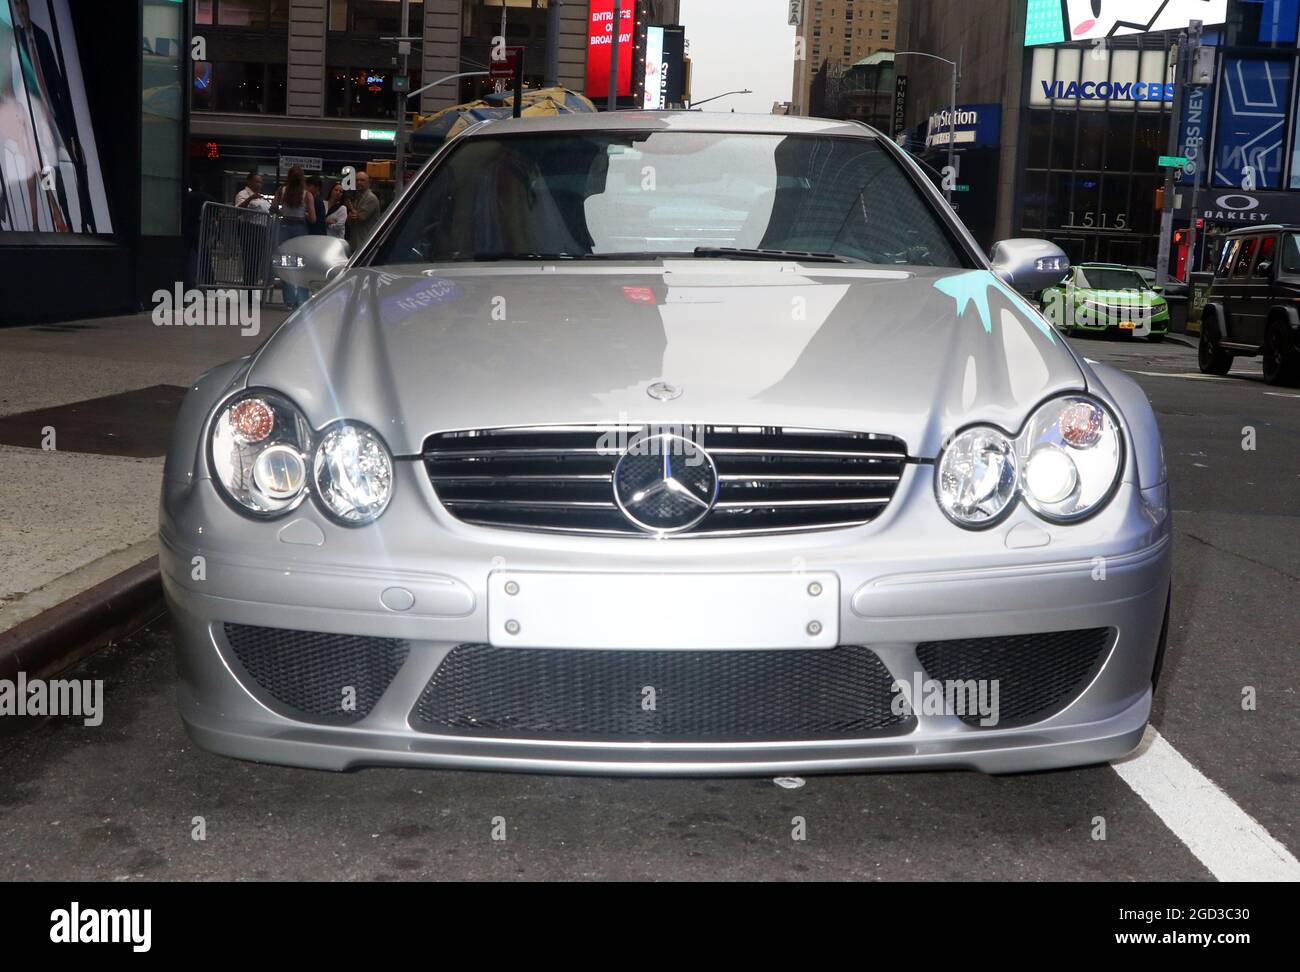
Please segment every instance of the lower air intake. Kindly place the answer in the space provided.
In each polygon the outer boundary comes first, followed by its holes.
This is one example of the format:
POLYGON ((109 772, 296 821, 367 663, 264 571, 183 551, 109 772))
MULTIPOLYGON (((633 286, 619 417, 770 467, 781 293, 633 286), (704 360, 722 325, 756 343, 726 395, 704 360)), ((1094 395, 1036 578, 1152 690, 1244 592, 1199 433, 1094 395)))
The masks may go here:
POLYGON ((231 624, 224 624, 225 639, 240 669, 241 680, 264 704, 287 717, 310 722, 344 725, 355 723, 368 716, 405 661, 409 650, 406 641, 231 624))
POLYGON ((729 651, 649 651, 521 649, 463 644, 449 652, 410 713, 413 729, 446 734, 626 741, 782 741, 900 735, 914 728, 914 718, 892 712, 892 676, 871 650, 854 646, 823 650, 729 651))
MULTIPOLYGON (((917 657, 930 678, 945 682, 981 681, 998 684, 998 723, 984 728, 1007 728, 1039 722, 1059 712, 1082 693, 1103 664, 1113 640, 1112 628, 1089 629, 1025 635, 929 642, 917 645, 917 657)), ((982 717, 977 711, 958 716, 968 725, 979 726, 982 717)))

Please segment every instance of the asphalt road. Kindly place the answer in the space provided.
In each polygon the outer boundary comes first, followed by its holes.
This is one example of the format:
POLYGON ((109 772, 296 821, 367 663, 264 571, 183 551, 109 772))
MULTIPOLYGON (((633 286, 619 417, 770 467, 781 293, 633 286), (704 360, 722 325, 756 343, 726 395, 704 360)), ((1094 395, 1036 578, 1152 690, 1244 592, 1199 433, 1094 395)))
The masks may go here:
MULTIPOLYGON (((0 737, 0 879, 812 879, 1211 879, 1214 874, 1111 767, 994 778, 965 772, 812 777, 793 790, 766 780, 645 780, 382 769, 336 774, 242 763, 205 754, 189 743, 173 707, 174 674, 165 622, 95 658, 74 675, 106 679, 105 724, 95 729, 56 720, 0 737), (805 820, 806 840, 792 840, 793 818, 805 820), (506 840, 493 840, 494 818, 504 818, 506 840), (204 818, 206 840, 192 839, 196 816, 204 818), (1096 817, 1105 817, 1106 838, 1094 839, 1096 817)), ((1185 345, 1082 341, 1084 355, 1132 371, 1154 401, 1164 432, 1175 510, 1177 553, 1171 644, 1152 722, 1171 745, 1293 854, 1300 854, 1300 501, 1300 390, 1271 389, 1249 363, 1221 382, 1195 379, 1195 351, 1185 345), (1242 711, 1245 686, 1256 688, 1257 709, 1242 711), (1255 428, 1256 450, 1242 449, 1245 427, 1255 428)))

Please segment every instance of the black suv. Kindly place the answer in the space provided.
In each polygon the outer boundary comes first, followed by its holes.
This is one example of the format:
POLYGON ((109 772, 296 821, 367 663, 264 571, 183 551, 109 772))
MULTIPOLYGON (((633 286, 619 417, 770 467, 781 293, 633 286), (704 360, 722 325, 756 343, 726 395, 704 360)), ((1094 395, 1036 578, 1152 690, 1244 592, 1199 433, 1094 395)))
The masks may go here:
POLYGON ((1233 231, 1226 237, 1207 304, 1203 313, 1198 357, 1201 373, 1220 375, 1228 374, 1234 357, 1263 355, 1264 377, 1271 384, 1296 384, 1300 375, 1300 225, 1265 225, 1233 231))

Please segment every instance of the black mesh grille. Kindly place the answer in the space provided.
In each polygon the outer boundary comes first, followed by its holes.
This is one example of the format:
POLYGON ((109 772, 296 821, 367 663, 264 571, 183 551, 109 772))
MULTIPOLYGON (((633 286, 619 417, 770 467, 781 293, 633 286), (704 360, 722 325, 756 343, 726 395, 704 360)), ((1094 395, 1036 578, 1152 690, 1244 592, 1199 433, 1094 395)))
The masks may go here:
MULTIPOLYGON (((1065 707, 1082 692, 1105 660, 1112 638, 1112 628, 1096 628, 1074 631, 919 643, 916 656, 930 678, 942 681, 994 681, 998 682, 999 722, 993 728, 1006 728, 1042 721, 1065 707)), ((981 715, 977 712, 959 716, 967 725, 979 725, 981 715)))
MULTIPOLYGON (((622 514, 614 498, 613 472, 628 444, 667 430, 646 426, 549 426, 450 432, 433 435, 424 443, 424 463, 441 503, 457 518, 474 524, 508 528, 607 535, 647 535, 622 514)), ((890 503, 906 463, 906 446, 894 437, 855 432, 711 425, 669 430, 702 446, 715 462, 719 488, 715 506, 686 536, 800 531, 857 525, 873 521, 890 503)))
POLYGON ((351 724, 367 716, 396 676, 410 650, 406 641, 231 624, 224 624, 225 638, 246 678, 245 683, 271 707, 290 717, 329 724, 351 724), (344 708, 351 698, 350 688, 355 694, 355 709, 344 708))
POLYGON ((522 649, 463 644, 450 652, 424 690, 411 716, 412 727, 427 732, 576 739, 686 741, 792 740, 897 735, 911 731, 915 719, 891 712, 891 675, 873 651, 855 646, 824 650, 735 651, 643 651, 522 649), (647 688, 654 689, 653 710, 646 709, 647 688))

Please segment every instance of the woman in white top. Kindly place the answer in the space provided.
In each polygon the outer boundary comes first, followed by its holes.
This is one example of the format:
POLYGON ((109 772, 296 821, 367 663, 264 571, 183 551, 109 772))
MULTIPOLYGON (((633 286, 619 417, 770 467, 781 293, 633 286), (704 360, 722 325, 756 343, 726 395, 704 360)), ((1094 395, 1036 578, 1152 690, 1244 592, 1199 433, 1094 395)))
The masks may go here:
POLYGON ((344 200, 344 194, 341 183, 335 183, 330 190, 326 205, 326 231, 329 236, 341 239, 345 238, 347 220, 349 213, 347 206, 344 200))

